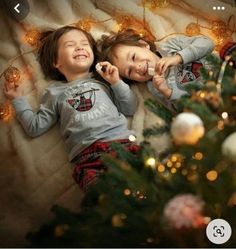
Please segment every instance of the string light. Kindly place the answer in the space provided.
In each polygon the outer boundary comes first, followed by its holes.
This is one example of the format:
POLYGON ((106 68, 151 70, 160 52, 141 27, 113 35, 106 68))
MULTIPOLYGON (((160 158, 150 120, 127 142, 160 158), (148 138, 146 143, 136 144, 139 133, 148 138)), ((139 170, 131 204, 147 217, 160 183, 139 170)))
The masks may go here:
POLYGON ((75 22, 75 26, 82 29, 86 31, 90 31, 90 30, 92 27, 92 23, 94 20, 90 18, 85 18, 81 20, 79 20, 76 24, 75 22))
POLYGON ((221 115, 224 120, 228 119, 228 113, 227 112, 223 112, 221 115))
POLYGON ((38 29, 34 28, 29 30, 25 33, 24 39, 28 44, 34 47, 38 47, 40 44, 40 40, 42 36, 41 32, 38 29))
POLYGON ((206 178, 210 181, 215 181, 217 179, 218 175, 217 171, 213 170, 209 171, 206 175, 206 178))
POLYGON ((198 160, 202 160, 203 158, 203 154, 200 152, 196 152, 194 156, 195 159, 198 160))
POLYGON ((182 164, 180 162, 176 162, 175 166, 176 168, 180 168, 182 164))
POLYGON ((166 164, 168 168, 169 167, 172 167, 173 165, 173 163, 172 162, 168 160, 166 164))
POLYGON ((17 83, 20 79, 21 74, 19 69, 15 67, 11 66, 5 70, 3 74, 6 81, 10 83, 17 83))
POLYGON ((124 195, 129 196, 131 194, 131 190, 129 189, 125 189, 124 191, 124 195))
POLYGON ((220 130, 223 130, 224 128, 224 121, 220 120, 219 120, 217 124, 217 128, 220 130))
POLYGON ((136 141, 136 137, 134 135, 130 135, 129 137, 129 141, 133 142, 136 141))
POLYGON ((163 164, 159 164, 157 167, 157 170, 161 173, 165 171, 165 166, 163 164))
POLYGON ((145 163, 147 167, 148 166, 152 168, 155 169, 156 165, 156 161, 155 158, 151 157, 147 159, 145 163))
POLYGON ((9 102, 5 102, 7 103, 0 104, 0 121, 8 122, 12 120, 14 111, 13 110, 13 109, 9 102))
POLYGON ((197 23, 189 23, 187 26, 185 31, 187 35, 192 36, 199 35, 200 33, 200 25, 197 23))

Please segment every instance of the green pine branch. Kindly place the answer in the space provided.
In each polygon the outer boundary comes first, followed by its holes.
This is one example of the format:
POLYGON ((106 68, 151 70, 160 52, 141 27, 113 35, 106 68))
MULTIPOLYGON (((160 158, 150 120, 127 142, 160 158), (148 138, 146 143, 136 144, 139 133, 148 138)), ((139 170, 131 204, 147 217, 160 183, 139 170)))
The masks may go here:
POLYGON ((172 120, 173 116, 173 114, 166 108, 157 101, 152 99, 146 99, 144 103, 145 105, 148 109, 159 117, 166 121, 167 124, 170 124, 172 120))

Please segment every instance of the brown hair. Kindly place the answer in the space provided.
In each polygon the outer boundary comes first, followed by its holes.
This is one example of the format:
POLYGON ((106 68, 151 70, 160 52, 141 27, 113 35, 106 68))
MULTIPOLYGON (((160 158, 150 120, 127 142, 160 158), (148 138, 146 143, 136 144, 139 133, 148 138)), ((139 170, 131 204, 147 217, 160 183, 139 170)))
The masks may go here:
POLYGON ((141 46, 140 40, 143 40, 149 44, 150 48, 151 51, 155 53, 156 51, 156 47, 153 41, 144 36, 143 37, 138 34, 135 30, 131 29, 127 29, 116 33, 114 33, 109 36, 103 35, 99 41, 98 40, 97 45, 99 52, 99 61, 108 61, 112 63, 112 55, 116 46, 121 45, 137 46, 141 46))
POLYGON ((49 78, 55 80, 66 80, 65 76, 56 68, 55 69, 54 64, 56 64, 58 57, 58 41, 62 35, 72 30, 77 30, 83 32, 83 33, 87 38, 92 49, 94 53, 94 62, 90 69, 90 71, 94 70, 96 61, 97 53, 96 44, 94 39, 92 35, 80 28, 79 28, 72 26, 64 26, 64 27, 54 30, 46 31, 42 33, 41 40, 41 45, 38 51, 38 57, 43 73, 44 73, 46 78, 49 78))

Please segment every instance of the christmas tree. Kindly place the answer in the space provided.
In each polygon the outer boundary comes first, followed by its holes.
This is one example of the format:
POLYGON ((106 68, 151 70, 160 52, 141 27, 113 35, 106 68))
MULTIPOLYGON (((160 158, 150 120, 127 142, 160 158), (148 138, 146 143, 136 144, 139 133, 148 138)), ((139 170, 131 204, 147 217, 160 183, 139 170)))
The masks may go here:
POLYGON ((173 142, 168 150, 158 155, 148 142, 143 141, 136 156, 127 151, 119 144, 112 144, 118 155, 117 159, 107 154, 103 156, 103 160, 109 170, 101 178, 96 185, 91 187, 84 199, 81 206, 81 211, 78 215, 58 206, 54 206, 52 210, 55 214, 55 218, 48 223, 43 225, 38 232, 29 234, 28 238, 33 246, 42 247, 211 247, 215 246, 206 238, 206 226, 212 220, 218 218, 225 219, 231 225, 232 231, 231 239, 221 246, 228 247, 236 247, 236 120, 236 72, 235 67, 236 57, 235 44, 230 44, 224 52, 223 61, 218 58, 211 56, 207 60, 215 66, 213 70, 202 69, 202 76, 204 80, 204 86, 200 89, 193 86, 189 88, 190 96, 182 97, 176 105, 178 115, 174 115, 153 100, 146 100, 146 107, 160 117, 165 120, 165 125, 160 127, 151 127, 143 132, 146 138, 168 132, 173 142))

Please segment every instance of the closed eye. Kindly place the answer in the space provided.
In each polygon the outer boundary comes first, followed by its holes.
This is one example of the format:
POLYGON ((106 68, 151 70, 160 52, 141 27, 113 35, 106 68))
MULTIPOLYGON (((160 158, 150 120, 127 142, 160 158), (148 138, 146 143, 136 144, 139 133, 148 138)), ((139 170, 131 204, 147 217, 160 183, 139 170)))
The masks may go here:
POLYGON ((65 46, 68 47, 76 45, 75 44, 75 42, 71 41, 67 41, 69 42, 65 42, 65 46))
POLYGON ((133 62, 135 59, 135 52, 132 57, 133 62))

